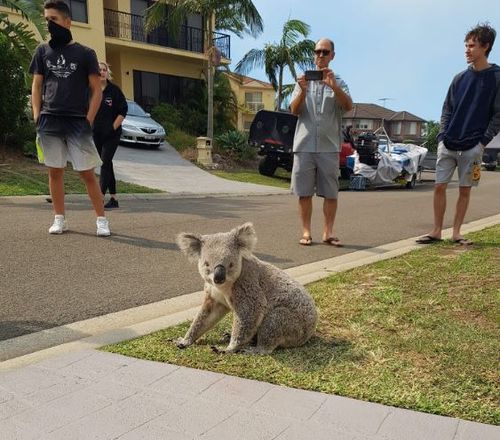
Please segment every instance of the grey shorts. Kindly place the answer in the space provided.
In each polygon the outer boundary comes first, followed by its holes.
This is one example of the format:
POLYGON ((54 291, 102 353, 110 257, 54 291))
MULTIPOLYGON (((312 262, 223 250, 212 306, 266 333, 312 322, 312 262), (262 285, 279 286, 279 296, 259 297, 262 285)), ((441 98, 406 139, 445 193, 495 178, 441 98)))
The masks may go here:
POLYGON ((37 124, 37 135, 39 144, 43 152, 43 162, 46 166, 56 168, 65 168, 69 160, 72 164, 75 171, 85 171, 103 165, 94 143, 92 133, 92 129, 85 118, 61 117, 49 115, 41 115, 37 124))
POLYGON ((459 187, 466 187, 477 186, 479 182, 481 173, 482 152, 483 152, 482 146, 479 144, 469 150, 461 151, 448 150, 442 141, 438 146, 436 168, 436 184, 449 183, 456 169, 458 169, 459 187))
POLYGON ((291 186, 293 193, 300 197, 308 197, 312 196, 316 193, 318 196, 330 199, 337 199, 339 187, 339 153, 294 153, 294 157, 291 186))

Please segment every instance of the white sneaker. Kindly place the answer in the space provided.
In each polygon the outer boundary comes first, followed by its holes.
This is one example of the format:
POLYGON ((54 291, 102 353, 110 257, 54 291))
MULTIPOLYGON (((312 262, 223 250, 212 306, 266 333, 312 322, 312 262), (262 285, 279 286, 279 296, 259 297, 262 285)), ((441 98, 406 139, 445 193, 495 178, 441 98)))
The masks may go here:
POLYGON ((111 234, 109 226, 109 223, 106 217, 97 217, 96 223, 97 227, 97 236, 110 236, 111 234))
POLYGON ((63 215, 55 215, 54 221, 52 225, 49 229, 49 234, 62 234, 63 232, 68 230, 67 221, 66 223, 65 216, 63 215))

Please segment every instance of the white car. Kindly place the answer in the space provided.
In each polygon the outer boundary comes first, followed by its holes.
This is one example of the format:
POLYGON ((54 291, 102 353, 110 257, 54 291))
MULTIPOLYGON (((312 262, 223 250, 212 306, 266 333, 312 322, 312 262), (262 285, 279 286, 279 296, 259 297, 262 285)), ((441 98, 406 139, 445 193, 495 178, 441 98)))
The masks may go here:
POLYGON ((136 102, 127 99, 128 109, 127 115, 122 124, 122 132, 120 142, 125 145, 141 145, 153 148, 158 148, 165 139, 166 134, 163 126, 152 119, 150 114, 144 111, 136 102))

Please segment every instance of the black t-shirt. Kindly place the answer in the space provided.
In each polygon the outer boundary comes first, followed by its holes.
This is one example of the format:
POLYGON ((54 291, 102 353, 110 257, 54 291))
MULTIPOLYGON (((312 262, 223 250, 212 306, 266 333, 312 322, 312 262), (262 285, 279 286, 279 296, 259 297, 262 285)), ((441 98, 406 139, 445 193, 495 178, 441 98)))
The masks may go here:
MULTIPOLYGON (((114 133, 113 124, 119 114, 126 118, 128 106, 124 95, 118 86, 108 81, 106 87, 103 91, 102 101, 94 122, 94 133, 101 135, 108 135, 114 133)), ((120 132, 121 128, 115 131, 120 132)))
POLYGON ((41 114, 72 116, 83 117, 87 115, 89 100, 89 85, 88 76, 94 74, 99 75, 99 67, 95 51, 78 43, 73 43, 53 50, 47 43, 39 45, 33 57, 29 70, 30 74, 39 74, 44 76, 43 85, 41 114))

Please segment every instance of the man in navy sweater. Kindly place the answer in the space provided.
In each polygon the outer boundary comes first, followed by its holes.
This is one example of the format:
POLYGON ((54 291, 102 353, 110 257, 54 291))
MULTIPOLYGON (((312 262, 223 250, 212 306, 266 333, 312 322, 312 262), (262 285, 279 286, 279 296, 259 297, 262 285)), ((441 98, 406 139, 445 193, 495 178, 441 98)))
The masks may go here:
POLYGON ((443 222, 446 206, 446 190, 454 172, 458 168, 459 192, 453 224, 452 240, 457 244, 468 245, 473 243, 461 235, 460 231, 469 204, 471 188, 479 183, 483 149, 500 130, 500 67, 487 61, 495 40, 496 32, 491 26, 485 24, 476 26, 465 35, 465 55, 469 68, 455 76, 449 88, 442 110, 436 168, 436 178, 434 192, 434 229, 428 234, 416 240, 419 244, 428 244, 441 241, 443 222))

